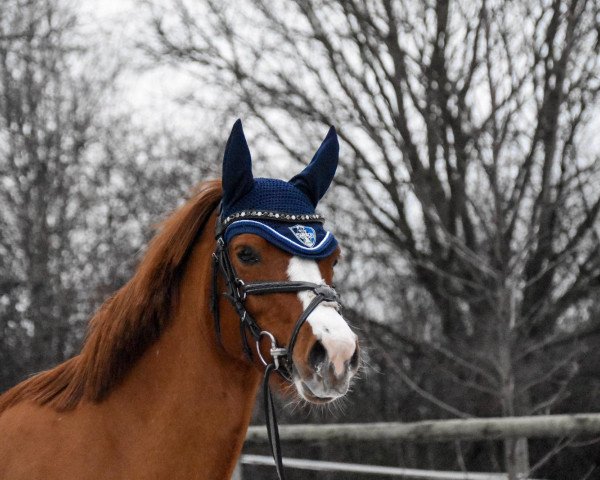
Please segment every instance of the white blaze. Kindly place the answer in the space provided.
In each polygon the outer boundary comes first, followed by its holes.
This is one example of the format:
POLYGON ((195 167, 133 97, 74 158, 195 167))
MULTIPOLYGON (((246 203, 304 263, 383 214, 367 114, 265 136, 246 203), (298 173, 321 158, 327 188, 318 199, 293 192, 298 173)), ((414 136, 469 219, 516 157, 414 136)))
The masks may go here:
MULTIPOLYGON (((356 346, 356 336, 351 330, 347 323, 332 304, 327 302, 322 302, 308 317, 307 321, 310 325, 315 336, 322 344, 326 350, 329 358, 333 365, 336 375, 341 376, 345 371, 345 362, 349 361, 354 353, 356 346)), ((316 261, 295 257, 291 257, 287 272, 290 281, 304 281, 319 284, 325 284, 316 261)), ((312 291, 302 291, 297 294, 305 310, 315 295, 312 291)))

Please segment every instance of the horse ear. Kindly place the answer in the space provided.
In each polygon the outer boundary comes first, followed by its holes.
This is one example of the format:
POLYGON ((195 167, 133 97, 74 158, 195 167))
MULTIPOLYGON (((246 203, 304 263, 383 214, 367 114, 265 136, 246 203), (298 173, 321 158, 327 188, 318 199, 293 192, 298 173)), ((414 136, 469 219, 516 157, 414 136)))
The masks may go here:
POLYGON ((234 124, 225 148, 222 173, 223 199, 223 205, 230 205, 250 191, 253 186, 253 179, 251 157, 247 142, 243 131, 241 119, 238 119, 234 124))
POLYGON ((335 128, 332 126, 329 130, 325 138, 309 164, 302 172, 292 178, 289 182, 294 185, 307 195, 315 207, 330 186, 337 168, 339 156, 339 144, 335 128))

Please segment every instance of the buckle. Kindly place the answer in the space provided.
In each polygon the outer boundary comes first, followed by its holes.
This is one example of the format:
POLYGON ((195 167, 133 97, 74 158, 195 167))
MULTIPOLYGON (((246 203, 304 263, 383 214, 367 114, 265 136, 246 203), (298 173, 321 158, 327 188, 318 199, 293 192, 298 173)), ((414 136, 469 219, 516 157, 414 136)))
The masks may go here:
POLYGON ((246 285, 244 281, 239 278, 235 278, 235 284, 236 294, 240 301, 243 302, 246 300, 247 296, 246 285))
POLYGON ((322 284, 324 285, 318 285, 314 290, 315 294, 323 297, 325 301, 329 301, 339 303, 339 298, 337 293, 332 287, 322 284))
POLYGON ((275 337, 271 333, 267 331, 261 331, 258 338, 256 340, 257 353, 260 360, 265 367, 269 365, 263 356, 260 347, 260 341, 263 336, 268 337, 271 343, 270 354, 272 358, 272 362, 274 365, 277 371, 280 367, 280 357, 286 357, 288 353, 287 349, 282 347, 278 347, 275 337))

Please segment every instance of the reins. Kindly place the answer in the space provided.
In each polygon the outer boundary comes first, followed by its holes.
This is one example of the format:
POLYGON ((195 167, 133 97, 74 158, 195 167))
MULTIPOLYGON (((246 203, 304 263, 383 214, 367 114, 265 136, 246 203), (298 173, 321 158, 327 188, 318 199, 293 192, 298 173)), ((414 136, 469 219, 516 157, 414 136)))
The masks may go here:
POLYGON ((275 408, 269 384, 270 376, 273 372, 277 372, 291 384, 293 372, 293 350, 301 328, 311 313, 323 302, 335 303, 337 309, 340 305, 337 293, 331 286, 309 282, 287 281, 246 283, 239 278, 231 262, 224 237, 224 226, 219 215, 217 220, 216 235, 217 245, 213 257, 212 294, 212 309, 216 335, 221 344, 221 331, 219 305, 220 294, 218 284, 219 272, 223 276, 226 287, 225 295, 231 303, 240 319, 240 332, 244 353, 250 361, 253 356, 247 333, 250 332, 256 344, 257 353, 260 361, 265 366, 262 389, 263 393, 268 436, 279 480, 285 480, 275 408), (277 293, 296 293, 301 291, 313 291, 314 297, 297 320, 286 347, 279 346, 273 334, 262 329, 245 307, 245 301, 248 295, 265 295, 277 293), (270 361, 263 357, 259 343, 264 336, 270 340, 270 361))

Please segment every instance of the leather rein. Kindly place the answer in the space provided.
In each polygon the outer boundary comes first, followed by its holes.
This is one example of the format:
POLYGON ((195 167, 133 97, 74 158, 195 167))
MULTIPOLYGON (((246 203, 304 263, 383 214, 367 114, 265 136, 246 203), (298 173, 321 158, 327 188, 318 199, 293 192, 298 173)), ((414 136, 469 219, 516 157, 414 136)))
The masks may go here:
POLYGON ((249 343, 248 331, 254 340, 259 359, 265 367, 262 386, 267 424, 268 437, 279 480, 285 480, 276 414, 269 383, 271 373, 276 372, 289 382, 293 383, 293 350, 300 330, 310 314, 323 302, 332 302, 340 309, 339 297, 334 288, 328 285, 301 281, 245 282, 239 278, 230 259, 224 236, 224 227, 219 215, 217 222, 216 234, 217 246, 213 254, 212 299, 211 306, 214 318, 214 326, 218 341, 222 344, 219 305, 221 293, 230 301, 240 319, 240 332, 244 353, 249 360, 253 360, 253 353, 249 343), (295 293, 309 290, 315 295, 297 320, 286 347, 279 346, 273 334, 262 329, 245 307, 245 300, 250 295, 265 295, 277 293, 295 293), (265 359, 261 352, 260 342, 264 336, 270 340, 270 360, 265 359), (226 286, 226 292, 219 292, 218 279, 221 273, 226 286))

